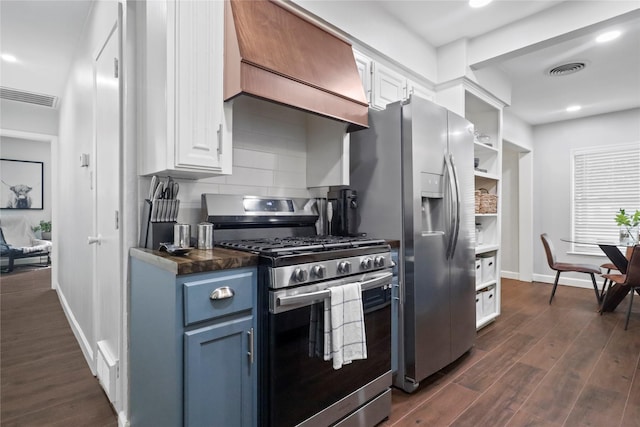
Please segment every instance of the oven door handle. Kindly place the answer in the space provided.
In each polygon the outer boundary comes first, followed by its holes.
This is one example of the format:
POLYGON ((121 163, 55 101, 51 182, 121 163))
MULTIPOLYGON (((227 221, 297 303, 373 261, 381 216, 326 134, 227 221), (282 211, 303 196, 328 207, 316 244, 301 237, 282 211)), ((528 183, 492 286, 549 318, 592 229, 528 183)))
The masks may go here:
MULTIPOLYGON (((323 290, 296 295, 279 297, 278 296, 277 301, 279 306, 283 306, 311 302, 315 300, 322 299, 330 297, 331 292, 329 288, 323 290)), ((393 272, 388 272, 374 278, 361 282, 360 283, 362 292, 364 291, 385 285, 390 284, 393 276, 393 272)))

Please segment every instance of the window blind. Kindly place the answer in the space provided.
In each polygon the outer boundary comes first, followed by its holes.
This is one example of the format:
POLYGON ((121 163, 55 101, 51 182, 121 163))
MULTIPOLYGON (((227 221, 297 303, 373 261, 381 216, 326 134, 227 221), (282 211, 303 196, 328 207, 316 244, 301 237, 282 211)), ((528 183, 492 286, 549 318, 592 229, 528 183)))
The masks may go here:
MULTIPOLYGON (((614 218, 620 207, 631 213, 640 208, 640 142, 631 144, 619 145, 598 149, 574 150, 572 154, 573 187, 572 204, 572 235, 574 241, 595 241, 600 240, 619 241, 619 228, 616 224, 614 218)), ((574 243, 573 251, 602 254, 597 246, 574 243)))

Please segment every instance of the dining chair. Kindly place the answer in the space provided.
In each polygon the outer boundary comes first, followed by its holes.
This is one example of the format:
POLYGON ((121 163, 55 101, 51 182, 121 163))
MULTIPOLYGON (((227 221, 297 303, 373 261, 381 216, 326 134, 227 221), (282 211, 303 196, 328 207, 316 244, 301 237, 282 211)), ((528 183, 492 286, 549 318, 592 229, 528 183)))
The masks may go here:
POLYGON ((616 292, 612 298, 611 295, 610 289, 614 283, 620 283, 624 282, 624 276, 627 270, 629 260, 625 256, 615 245, 600 245, 601 250, 608 256, 614 269, 618 270, 618 273, 612 273, 609 271, 601 276, 605 279, 606 288, 603 287, 601 294, 601 298, 602 302, 600 312, 601 315, 605 311, 612 311, 624 298, 625 294, 616 292))
POLYGON ((617 267, 611 262, 607 262, 600 265, 600 269, 602 270, 606 270, 606 272, 601 276, 605 278, 604 279, 600 293, 601 297, 604 295, 608 284, 611 285, 610 280, 605 277, 607 275, 611 274, 611 271, 617 271, 617 267))
POLYGON ((633 247, 627 268, 626 274, 614 274, 604 275, 602 276, 619 286, 629 287, 630 291, 630 295, 625 324, 625 330, 627 330, 632 308, 634 293, 640 293, 640 244, 633 247))
POLYGON ((552 301, 557 288, 559 277, 562 272, 575 272, 588 274, 590 275, 598 304, 601 302, 601 297, 595 277, 595 274, 602 274, 599 266, 592 264, 582 264, 558 262, 556 258, 552 242, 551 242, 546 233, 541 234, 541 238, 545 251, 549 267, 556 272, 556 276, 549 301, 550 305, 552 301))

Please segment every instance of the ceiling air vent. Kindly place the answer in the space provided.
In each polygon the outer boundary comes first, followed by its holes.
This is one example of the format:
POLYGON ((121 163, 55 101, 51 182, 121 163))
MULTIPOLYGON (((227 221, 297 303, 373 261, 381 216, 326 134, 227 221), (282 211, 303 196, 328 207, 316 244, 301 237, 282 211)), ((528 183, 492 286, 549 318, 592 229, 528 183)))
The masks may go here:
POLYGON ((562 76, 574 73, 583 70, 587 65, 583 62, 571 62, 551 68, 547 73, 551 76, 562 76))
POLYGON ((0 98, 13 101, 21 102, 43 106, 53 108, 57 108, 58 99, 57 97, 49 95, 30 92, 4 87, 0 87, 0 98))

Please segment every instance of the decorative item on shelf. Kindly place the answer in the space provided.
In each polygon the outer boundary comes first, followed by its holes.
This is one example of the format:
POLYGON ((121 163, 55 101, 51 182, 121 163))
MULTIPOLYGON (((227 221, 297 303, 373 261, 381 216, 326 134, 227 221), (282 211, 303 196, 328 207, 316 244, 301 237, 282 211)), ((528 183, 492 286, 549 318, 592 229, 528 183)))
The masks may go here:
POLYGON ((488 190, 483 188, 479 188, 481 189, 475 191, 475 205, 476 213, 483 214, 497 213, 497 195, 493 194, 490 194, 488 190))
POLYGON ((619 234, 620 243, 624 245, 637 244, 640 240, 640 210, 636 210, 634 214, 632 215, 626 213, 625 209, 620 208, 614 219, 617 225, 620 227, 619 234))
POLYGON ((490 143, 491 139, 490 135, 482 134, 477 130, 475 131, 474 132, 474 141, 481 143, 488 146, 492 146, 491 141, 490 143))

